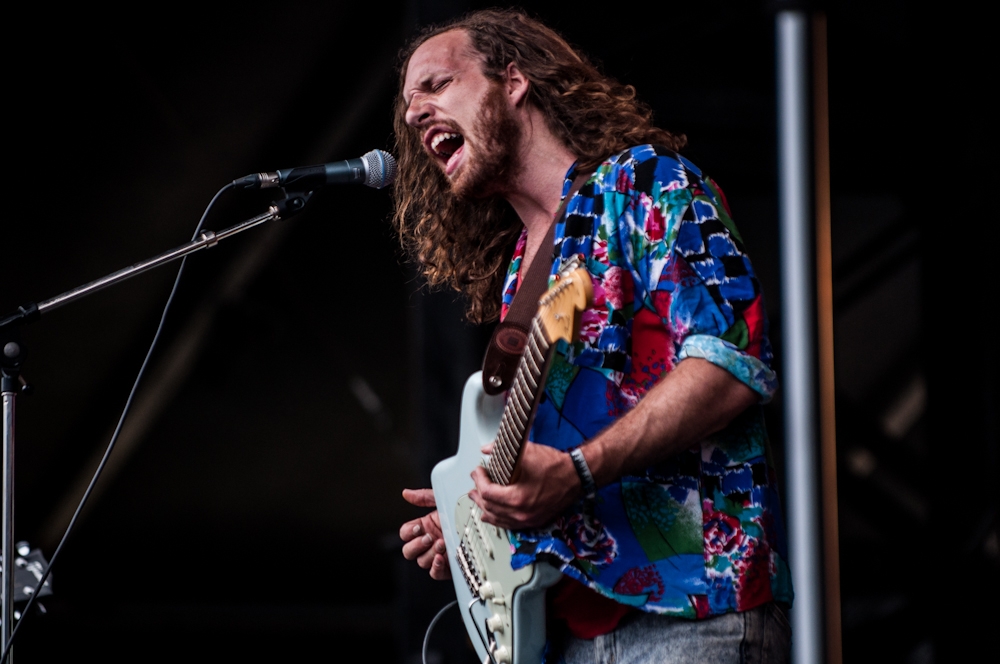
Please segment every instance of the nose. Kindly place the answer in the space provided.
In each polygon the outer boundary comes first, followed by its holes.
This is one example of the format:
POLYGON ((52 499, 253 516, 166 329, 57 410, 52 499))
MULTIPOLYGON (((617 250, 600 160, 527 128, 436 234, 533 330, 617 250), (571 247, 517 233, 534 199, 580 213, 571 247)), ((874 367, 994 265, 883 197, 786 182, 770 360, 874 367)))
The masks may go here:
POLYGON ((431 117, 433 109, 432 105, 428 103, 428 100, 420 95, 414 95, 409 104, 406 111, 405 118, 407 124, 414 127, 419 127, 425 123, 431 117))

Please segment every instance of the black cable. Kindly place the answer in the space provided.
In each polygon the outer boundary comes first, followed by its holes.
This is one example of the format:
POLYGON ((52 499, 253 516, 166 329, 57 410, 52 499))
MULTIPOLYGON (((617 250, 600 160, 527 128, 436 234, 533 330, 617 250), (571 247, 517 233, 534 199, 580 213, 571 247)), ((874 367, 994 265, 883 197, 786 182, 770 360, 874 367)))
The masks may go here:
MULTIPOLYGON (((29 599, 6 644, 0 657, 0 664, 6 662, 11 648, 18 631, 28 615, 47 579, 53 566, 106 465, 113 450, 141 380, 161 335, 167 315, 177 291, 187 260, 185 255, 178 269, 173 286, 162 312, 158 327, 134 382, 114 432, 103 456, 60 541, 39 580, 36 586, 37 590, 29 599)), ((192 241, 196 240, 211 209, 221 194, 231 188, 233 184, 229 182, 214 195, 200 219, 192 237, 192 241)), ((4 561, 4 573, 13 573, 14 567, 13 562, 4 561)))
POLYGON ((422 649, 422 663, 427 664, 427 653, 430 635, 433 628, 446 611, 457 604, 458 600, 457 599, 452 601, 439 610, 439 611, 429 624, 425 634, 422 649))

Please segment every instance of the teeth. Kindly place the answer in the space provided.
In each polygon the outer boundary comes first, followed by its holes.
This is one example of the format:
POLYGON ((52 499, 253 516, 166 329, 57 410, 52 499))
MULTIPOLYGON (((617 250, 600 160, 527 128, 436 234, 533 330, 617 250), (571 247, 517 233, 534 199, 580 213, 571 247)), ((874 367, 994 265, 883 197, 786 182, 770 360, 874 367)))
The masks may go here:
POLYGON ((440 143, 445 140, 454 138, 455 139, 460 138, 460 134, 443 132, 438 134, 434 136, 431 142, 431 148, 436 154, 438 151, 437 149, 440 143))

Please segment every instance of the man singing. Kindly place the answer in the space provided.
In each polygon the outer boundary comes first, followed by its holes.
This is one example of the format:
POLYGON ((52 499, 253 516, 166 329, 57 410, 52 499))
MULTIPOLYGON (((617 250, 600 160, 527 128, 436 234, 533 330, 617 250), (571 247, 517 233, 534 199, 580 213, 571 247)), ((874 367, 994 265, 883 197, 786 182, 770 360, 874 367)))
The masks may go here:
MULTIPOLYGON (((483 468, 475 469, 473 497, 488 522, 513 531, 518 561, 543 554, 561 568, 563 579, 547 593, 550 654, 567 662, 787 662, 791 638, 786 615, 792 594, 777 487, 760 406, 776 389, 760 287, 720 187, 678 152, 685 139, 653 126, 649 109, 637 101, 633 89, 603 75, 551 29, 517 11, 475 12, 450 24, 426 30, 404 52, 395 118, 399 172, 395 185, 395 221, 401 238, 431 285, 449 284, 466 294, 471 321, 502 319, 530 264, 540 259, 556 274, 565 260, 576 255, 593 278, 595 302, 583 315, 579 342, 559 345, 514 484, 494 485, 483 468), (577 192, 569 190, 579 174, 590 174, 577 192), (542 246, 553 222, 556 242, 542 246), (553 218, 567 194, 570 198, 560 219, 553 218)), ((440 580, 451 575, 436 512, 402 525, 403 553, 440 580)), ((431 489, 406 490, 403 497, 417 506, 434 507, 431 489)))

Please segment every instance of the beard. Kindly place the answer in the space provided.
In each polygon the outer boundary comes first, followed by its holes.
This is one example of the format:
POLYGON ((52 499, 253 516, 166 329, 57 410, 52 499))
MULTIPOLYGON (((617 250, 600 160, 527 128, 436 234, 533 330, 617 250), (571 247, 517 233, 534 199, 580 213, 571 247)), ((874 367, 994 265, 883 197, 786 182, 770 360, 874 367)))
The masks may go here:
MULTIPOLYGON (((472 146, 462 173, 450 183, 452 193, 461 200, 468 201, 488 199, 502 194, 516 177, 520 166, 516 158, 522 130, 507 102, 502 86, 498 84, 490 86, 482 102, 480 115, 475 122, 472 146)), ((466 145, 470 142, 466 136, 466 145)))

